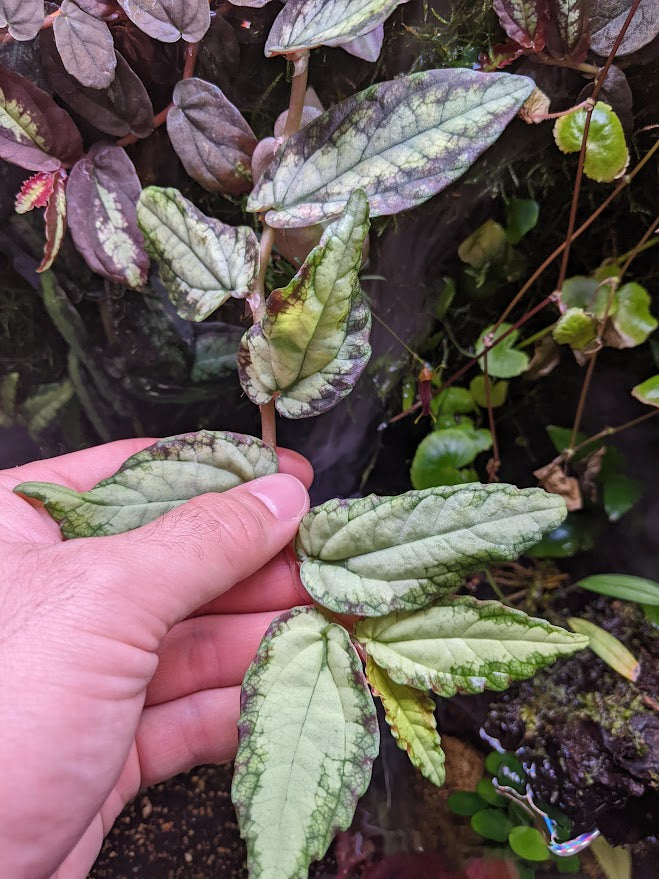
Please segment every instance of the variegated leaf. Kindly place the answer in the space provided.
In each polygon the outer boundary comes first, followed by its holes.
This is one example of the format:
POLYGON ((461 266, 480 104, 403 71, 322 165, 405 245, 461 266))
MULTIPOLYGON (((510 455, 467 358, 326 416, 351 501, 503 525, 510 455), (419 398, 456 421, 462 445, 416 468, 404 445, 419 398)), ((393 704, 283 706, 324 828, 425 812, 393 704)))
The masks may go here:
POLYGON ((352 55, 366 61, 373 62, 377 61, 381 52, 384 39, 384 25, 381 25, 372 31, 341 45, 342 49, 352 55))
POLYGON ((172 101, 173 105, 167 116, 167 128, 171 143, 189 175, 208 191, 238 195, 251 190, 251 157, 257 144, 254 134, 238 110, 225 96, 217 86, 197 78, 189 78, 179 82, 174 90, 172 101))
POLYGON ((389 17, 396 7, 407 0, 312 0, 289 0, 273 24, 265 46, 265 55, 289 54, 322 45, 339 46, 372 31, 379 26, 389 17))
POLYGON ((38 172, 25 180, 15 200, 15 209, 18 214, 22 214, 37 208, 45 207, 53 191, 56 172, 38 172))
POLYGON ((509 38, 519 45, 538 53, 543 50, 545 43, 545 30, 549 17, 549 5, 548 0, 494 0, 493 5, 502 26, 509 38))
POLYGON ((393 214, 423 202, 463 174, 476 158, 495 141, 534 88, 533 80, 505 73, 482 74, 465 69, 446 69, 412 74, 373 86, 331 108, 289 139, 251 193, 247 206, 251 211, 267 211, 266 222, 276 227, 305 226, 334 217, 341 212, 351 192, 362 187, 368 196, 372 216, 393 214))
POLYGON ((551 14, 552 38, 548 39, 549 52, 555 56, 568 59, 576 63, 582 62, 586 57, 590 40, 588 24, 588 18, 590 3, 586 0, 555 0, 550 6, 551 14))
POLYGON ((67 538, 117 534, 142 526, 192 498, 207 492, 222 492, 254 479, 278 472, 278 463, 275 450, 253 437, 225 432, 200 431, 163 439, 128 459, 114 475, 100 482, 89 491, 82 492, 50 483, 28 482, 16 486, 15 492, 42 501, 50 515, 59 523, 63 536, 67 538))
POLYGON ((172 188, 147 187, 141 194, 138 206, 138 221, 145 238, 147 250, 158 263, 161 278, 179 315, 187 320, 202 321, 231 297, 244 298, 252 291, 259 268, 258 244, 255 234, 250 228, 229 226, 214 218, 207 217, 177 190, 172 188))
POLYGON ((357 801, 367 787, 380 742, 375 708, 357 654, 344 627, 330 622, 314 608, 300 607, 279 616, 271 625, 242 683, 239 746, 234 769, 232 796, 241 832, 247 844, 249 875, 261 879, 304 879, 311 862, 323 856, 337 831, 349 828, 357 801))
POLYGON ((82 154, 82 140, 77 128, 68 113, 57 105, 51 97, 26 78, 0 64, 0 158, 24 168, 35 171, 52 172, 76 160, 82 154))
MULTIPOLYGON (((630 10, 633 0, 599 0, 591 5, 590 15, 591 33, 591 50, 604 57, 608 56, 630 10)), ((659 4, 654 0, 641 0, 638 8, 616 53, 616 58, 635 52, 655 39, 659 33, 659 4)))
POLYGON ((16 41, 31 41, 38 33, 44 20, 44 0, 0 0, 0 28, 8 27, 9 33, 16 41))
POLYGON ((512 485, 472 483, 413 491, 394 497, 371 496, 348 500, 334 499, 311 509, 300 525, 296 547, 301 562, 301 578, 306 588, 317 602, 333 611, 368 616, 381 616, 393 610, 411 610, 425 607, 438 597, 458 588, 466 574, 481 570, 492 562, 514 559, 563 521, 566 513, 564 499, 535 488, 519 489, 512 485))
POLYGON ((286 417, 295 418, 309 417, 326 411, 350 392, 369 359, 370 312, 362 296, 358 278, 363 244, 369 228, 368 203, 364 192, 358 189, 350 198, 342 215, 325 229, 319 243, 311 252, 287 287, 273 291, 267 301, 264 319, 253 325, 243 338, 238 354, 239 377, 246 394, 256 404, 264 404, 274 397, 277 410, 286 417))
POLYGON ((141 186, 132 162, 122 148, 111 144, 97 143, 92 146, 88 154, 75 165, 71 171, 67 189, 69 224, 74 243, 92 270, 114 282, 135 289, 144 286, 148 275, 149 261, 137 223, 136 206, 141 190, 141 186))
POLYGON ((113 39, 107 24, 84 11, 72 0, 63 0, 60 9, 60 14, 53 23, 53 29, 56 45, 63 63, 68 72, 84 85, 95 88, 104 88, 110 85, 115 76, 116 60, 113 39))
POLYGON ((385 719, 399 747, 407 753, 413 765, 430 781, 438 787, 443 785, 445 778, 444 764, 445 760, 435 716, 435 704, 428 694, 411 686, 397 683, 368 656, 366 666, 367 678, 375 695, 379 696, 385 713, 385 719))
POLYGON ((192 43, 200 41, 206 33, 210 25, 210 10, 208 0, 117 0, 129 19, 142 31, 157 40, 168 43, 176 42, 180 39, 192 43))
POLYGON ((394 613, 380 619, 360 621, 355 628, 355 635, 375 662, 384 668, 394 681, 424 690, 429 689, 445 698, 459 693, 479 693, 486 689, 498 691, 505 689, 511 682, 529 677, 561 656, 568 655, 587 646, 588 639, 552 625, 543 619, 529 617, 524 613, 495 601, 478 601, 469 597, 462 597, 413 613, 394 613))
POLYGON ((67 210, 66 187, 67 176, 65 170, 61 169, 54 174, 53 184, 53 191, 49 198, 44 214, 45 233, 46 238, 42 260, 36 271, 40 273, 50 268, 59 252, 67 227, 67 210))

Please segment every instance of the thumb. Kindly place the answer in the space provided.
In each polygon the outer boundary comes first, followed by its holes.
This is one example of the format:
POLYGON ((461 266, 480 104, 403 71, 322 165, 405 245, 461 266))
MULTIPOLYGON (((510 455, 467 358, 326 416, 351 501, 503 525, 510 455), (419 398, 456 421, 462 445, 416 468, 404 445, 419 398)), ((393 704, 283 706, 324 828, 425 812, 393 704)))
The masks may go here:
POLYGON ((92 553, 88 571, 109 562, 112 570, 111 584, 116 596, 138 604, 169 627, 258 570, 277 554, 294 538, 300 521, 309 508, 308 494, 301 482, 291 475, 279 473, 255 480, 221 494, 211 493, 196 497, 145 526, 120 535, 70 540, 62 546, 81 555, 92 553))

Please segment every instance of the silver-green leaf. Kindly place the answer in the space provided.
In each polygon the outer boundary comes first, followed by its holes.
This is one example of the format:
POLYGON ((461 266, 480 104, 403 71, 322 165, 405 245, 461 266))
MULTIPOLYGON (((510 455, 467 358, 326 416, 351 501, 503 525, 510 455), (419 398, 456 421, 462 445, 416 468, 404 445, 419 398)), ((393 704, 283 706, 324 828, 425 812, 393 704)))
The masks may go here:
POLYGON ((469 597, 462 597, 413 613, 394 613, 380 619, 360 621, 355 628, 355 635, 375 662, 386 670, 394 681, 421 689, 430 689, 441 696, 450 697, 458 693, 479 693, 486 689, 501 691, 513 681, 530 677, 539 669, 588 645, 588 638, 570 632, 495 601, 478 601, 469 597))
POLYGON ((265 317, 245 334, 238 352, 239 377, 243 388, 252 402, 261 405, 275 397, 275 406, 282 415, 291 418, 309 417, 328 410, 349 393, 366 365, 371 353, 369 342, 371 316, 360 289, 358 276, 362 255, 362 247, 369 228, 368 202, 362 190, 357 190, 350 198, 342 215, 325 229, 319 244, 313 249, 287 287, 274 291, 267 300, 265 317))
POLYGON ((117 0, 127 16, 141 31, 157 40, 168 43, 176 42, 180 39, 193 43, 200 41, 210 26, 210 10, 208 0, 117 0))
POLYGON ((247 844, 249 870, 251 879, 307 879, 309 863, 323 856, 337 831, 349 828, 357 801, 367 787, 380 742, 375 708, 357 654, 344 627, 330 622, 314 608, 296 608, 278 617, 271 625, 242 683, 239 746, 235 764, 232 793, 241 833, 247 844))
POLYGON ((137 219, 144 237, 147 251, 158 263, 162 281, 181 318, 201 322, 231 297, 244 298, 252 291, 259 267, 258 242, 255 233, 248 227, 227 225, 215 218, 207 217, 176 189, 151 186, 142 191, 137 208, 137 219))
POLYGON ((529 78, 505 73, 479 73, 464 69, 447 69, 412 74, 372 86, 331 108, 288 139, 249 197, 247 206, 250 211, 267 211, 266 222, 275 227, 305 226, 332 218, 342 211, 351 192, 360 186, 367 192, 372 216, 393 214, 422 203, 462 175, 481 153, 496 140, 535 87, 529 78))
POLYGON ((223 492, 243 483, 278 471, 277 456, 273 449, 254 437, 224 432, 201 431, 163 439, 128 459, 114 475, 100 482, 89 491, 81 492, 51 483, 25 482, 15 487, 14 492, 42 501, 50 514, 59 524, 65 538, 118 534, 142 526, 192 498, 208 492, 223 492))
POLYGON ((477 571, 496 561, 514 559, 562 522, 566 514, 563 498, 536 488, 519 489, 511 485, 470 483, 408 492, 397 497, 369 497, 347 500, 334 499, 312 509, 301 522, 296 545, 298 555, 302 561, 301 576, 305 587, 318 603, 332 611, 369 616, 381 616, 393 610, 413 610, 425 607, 438 597, 459 588, 465 574, 477 571))

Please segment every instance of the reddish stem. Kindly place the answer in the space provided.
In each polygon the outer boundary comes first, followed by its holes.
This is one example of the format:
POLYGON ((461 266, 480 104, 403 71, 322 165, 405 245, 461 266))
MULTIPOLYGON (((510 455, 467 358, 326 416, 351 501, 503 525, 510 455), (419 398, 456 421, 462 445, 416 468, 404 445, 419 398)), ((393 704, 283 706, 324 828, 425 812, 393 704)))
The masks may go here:
MULTIPOLYGON (((154 129, 163 125, 166 121, 169 112, 173 106, 171 103, 161 111, 154 117, 153 124, 154 129)), ((116 146, 125 147, 136 143, 143 138, 140 138, 133 134, 128 134, 116 141, 116 146)))
POLYGON ((199 47, 199 43, 187 43, 185 51, 185 60, 182 77, 184 79, 192 78, 194 75, 196 63, 199 47))

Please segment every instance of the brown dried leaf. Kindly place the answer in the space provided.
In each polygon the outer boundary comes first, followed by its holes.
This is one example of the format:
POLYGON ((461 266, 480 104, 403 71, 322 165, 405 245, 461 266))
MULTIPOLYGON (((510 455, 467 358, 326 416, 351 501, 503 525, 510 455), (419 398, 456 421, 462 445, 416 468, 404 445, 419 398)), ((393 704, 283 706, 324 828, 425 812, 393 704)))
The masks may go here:
POLYGON ((567 476, 561 463, 556 460, 532 473, 538 480, 541 486, 548 492, 562 496, 569 512, 578 510, 582 508, 582 499, 578 479, 567 476))
POLYGON ((518 115, 526 124, 537 124, 543 121, 549 112, 550 104, 550 99, 543 91, 536 87, 521 107, 518 115))
POLYGON ((584 491, 593 503, 597 501, 598 492, 596 480, 601 470, 603 458, 607 450, 606 446, 602 446, 585 457, 580 463, 584 468, 580 478, 581 484, 584 491))
POLYGON ((111 84, 115 74, 116 60, 112 36, 107 24, 84 11, 71 0, 64 0, 60 8, 61 13, 54 21, 53 28, 56 45, 65 68, 73 76, 82 84, 96 89, 105 88, 111 84))
POLYGON ((16 41, 31 41, 38 33, 44 20, 44 0, 0 0, 0 28, 8 27, 9 33, 16 41))
POLYGON ((150 36, 162 42, 171 43, 182 39, 193 43, 201 40, 210 26, 210 10, 208 0, 118 0, 119 4, 131 21, 141 30, 150 36))
POLYGON ((251 188, 251 158, 257 143, 253 132, 238 110, 224 95, 218 87, 198 78, 189 78, 178 83, 173 94, 173 107, 167 116, 167 129, 171 141, 188 174, 208 191, 238 194, 248 192, 251 188))
POLYGON ((71 172, 67 190, 70 229, 76 246, 92 270, 114 282, 133 288, 140 288, 145 284, 148 275, 149 261, 137 223, 136 205, 141 192, 141 186, 133 165, 124 150, 118 146, 99 143, 93 146, 87 155, 76 164, 71 172))

